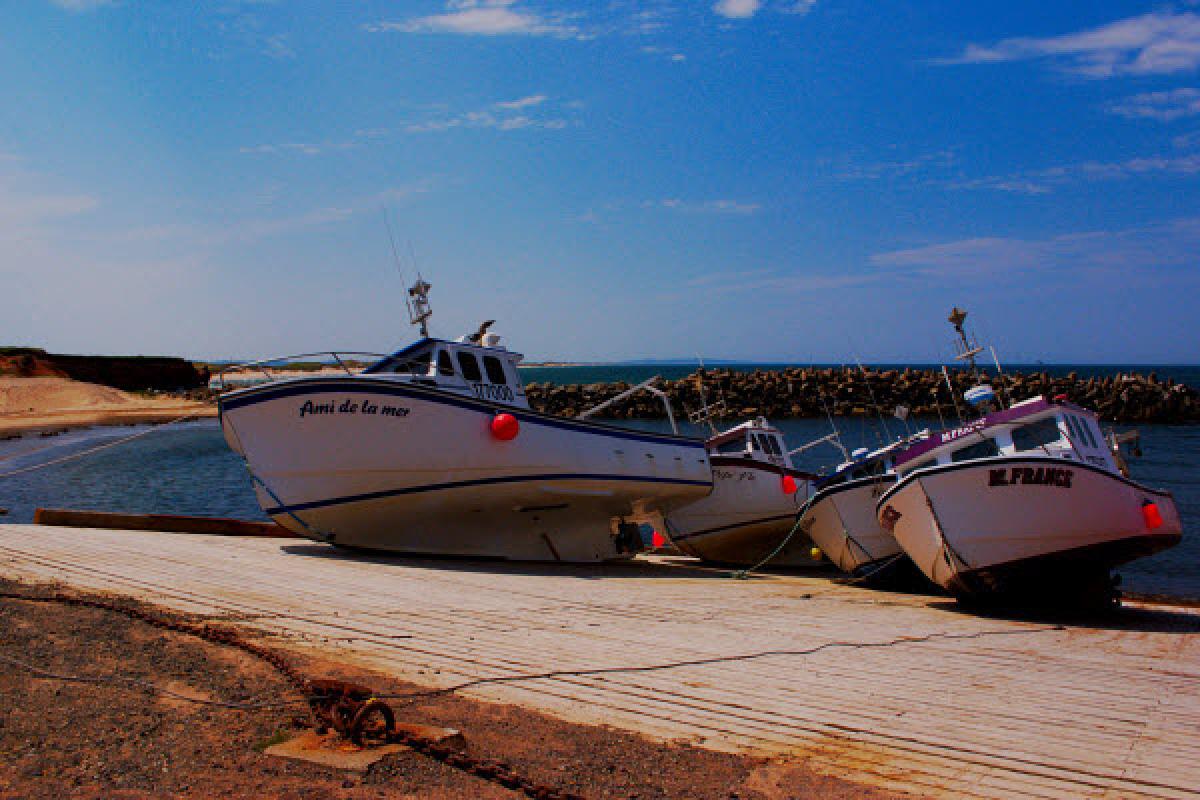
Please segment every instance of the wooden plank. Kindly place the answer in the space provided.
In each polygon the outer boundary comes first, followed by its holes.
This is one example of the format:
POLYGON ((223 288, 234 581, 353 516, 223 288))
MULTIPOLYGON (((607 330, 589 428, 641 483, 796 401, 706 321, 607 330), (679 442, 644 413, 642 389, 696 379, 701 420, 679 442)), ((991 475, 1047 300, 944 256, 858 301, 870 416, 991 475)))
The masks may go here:
POLYGON ((260 522, 223 518, 158 514, 131 514, 94 511, 36 508, 34 518, 34 524, 47 526, 163 532, 202 534, 208 535, 262 537, 273 538, 300 538, 294 533, 273 522, 260 522))

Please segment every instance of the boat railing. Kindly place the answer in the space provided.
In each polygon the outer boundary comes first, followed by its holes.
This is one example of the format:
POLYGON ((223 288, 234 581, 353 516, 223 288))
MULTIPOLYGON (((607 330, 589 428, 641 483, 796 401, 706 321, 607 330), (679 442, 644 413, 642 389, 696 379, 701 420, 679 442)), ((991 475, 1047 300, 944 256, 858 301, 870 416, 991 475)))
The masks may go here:
POLYGON ((822 444, 828 443, 837 448, 842 454, 845 461, 850 462, 850 456, 840 439, 840 434, 836 431, 814 440, 791 450, 786 454, 790 457, 806 451, 822 444))
MULTIPOLYGON (((356 374, 362 368, 356 369, 359 359, 369 359, 372 363, 387 357, 385 354, 351 351, 322 351, 256 360, 224 367, 217 375, 214 388, 224 392, 230 383, 245 383, 250 382, 245 380, 233 380, 232 375, 244 372, 259 372, 265 382, 277 380, 277 376, 271 370, 282 371, 286 369, 285 364, 303 359, 331 359, 331 361, 318 361, 322 368, 326 366, 339 368, 348 375, 356 374)), ((298 371, 294 368, 290 371, 298 371)))
POLYGON ((647 391, 661 399, 665 408, 673 433, 679 434, 678 428, 669 399, 666 393, 651 385, 660 380, 660 376, 656 375, 579 414, 577 419, 585 419, 615 404, 640 391, 647 391))

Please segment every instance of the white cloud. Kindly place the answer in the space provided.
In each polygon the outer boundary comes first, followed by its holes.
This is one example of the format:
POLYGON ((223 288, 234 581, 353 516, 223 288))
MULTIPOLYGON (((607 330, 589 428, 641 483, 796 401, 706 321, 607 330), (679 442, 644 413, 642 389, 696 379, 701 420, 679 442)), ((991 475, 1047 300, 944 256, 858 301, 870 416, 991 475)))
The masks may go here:
POLYGON ((902 177, 935 169, 948 169, 958 164, 958 155, 955 149, 946 149, 918 155, 902 160, 874 162, 852 165, 841 172, 839 177, 860 180, 871 180, 902 177))
MULTIPOLYGON (((1074 182, 1094 180, 1118 180, 1139 177, 1168 176, 1190 176, 1200 173, 1200 154, 1138 157, 1112 162, 1088 161, 1007 175, 958 180, 945 184, 952 189, 985 189, 1025 194, 1045 194, 1059 186, 1074 182)), ((1177 141, 1177 146, 1183 146, 1185 142, 1177 141)))
MULTIPOLYGON (((563 116, 554 109, 546 109, 549 98, 541 93, 513 100, 494 103, 485 109, 415 121, 402 126, 400 132, 411 134, 436 133, 457 129, 493 129, 501 131, 513 131, 527 129, 562 130, 580 123, 563 116), (541 116, 534 116, 537 110, 541 110, 541 116)), ((563 108, 574 109, 579 108, 579 103, 564 103, 563 108)))
POLYGON ((566 16, 544 17, 530 11, 516 9, 516 0, 467 0, 447 3, 447 13, 419 17, 399 22, 381 22, 365 26, 371 32, 432 33, 489 36, 516 35, 577 37, 582 34, 575 26, 568 24, 566 16))
POLYGON ((718 0, 713 7, 713 11, 720 16, 732 19, 746 19, 754 16, 761 6, 761 0, 718 0))
POLYGON ((94 195, 79 193, 60 193, 43 187, 44 181, 32 176, 12 173, 0 176, 0 237, 19 237, 28 235, 31 229, 69 217, 77 216, 93 210, 100 206, 99 201, 94 195))
POLYGON ((1129 271, 1193 266, 1200 244, 1200 218, 1192 217, 1123 230, 1065 234, 1043 239, 1025 239, 998 237, 979 237, 877 254, 870 257, 870 263, 878 267, 942 278, 1002 278, 1013 273, 1035 271, 1046 278, 1057 272, 1103 274, 1128 278, 1129 271))
POLYGON ((1149 118, 1165 122, 1188 116, 1200 115, 1200 88, 1180 88, 1174 90, 1143 93, 1110 104, 1107 108, 1110 113, 1131 118, 1149 118))
POLYGON ((512 101, 498 102, 494 104, 494 108, 509 110, 517 110, 540 105, 548 99, 546 95, 539 94, 525 97, 512 101))
POLYGON ((1173 146, 1178 149, 1192 149, 1200 146, 1200 131, 1195 131, 1177 136, 1172 139, 1173 146))
POLYGON ((70 11, 79 12, 91 10, 112 4, 113 0, 50 0, 51 4, 70 11))
POLYGON ((883 278, 876 272, 826 274, 812 272, 786 271, 774 269, 747 270, 711 273, 694 277, 686 282, 681 288, 700 291, 706 294, 725 294, 748 291, 761 292, 801 292, 848 288, 878 282, 883 278))
POLYGON ((640 52, 650 55, 661 55, 665 57, 670 61, 674 63, 680 63, 687 60, 687 55, 661 46, 653 45, 645 45, 640 48, 640 52))
POLYGON ((941 63, 988 63, 1043 59, 1059 60, 1068 71, 1088 77, 1099 78, 1121 75, 1167 74, 1193 70, 1200 66, 1200 16, 1191 12, 1179 13, 1161 11, 1116 21, 1100 27, 1064 35, 1041 38, 1024 37, 1004 39, 991 46, 969 44, 960 56, 941 63))
POLYGON ((657 200, 642 201, 641 206, 648 209, 659 208, 688 213, 704 213, 746 216, 758 213, 761 209, 761 204, 725 199, 719 199, 700 202, 691 202, 676 198, 666 198, 657 200))
MULTIPOLYGON (((443 113, 439 116, 413 120, 393 127, 375 127, 358 129, 348 139, 319 142, 292 142, 249 145, 239 148, 239 153, 249 155, 294 155, 315 156, 357 149, 372 144, 378 144, 402 134, 423 134, 444 132, 456 129, 493 129, 501 131, 513 131, 525 129, 560 130, 579 125, 578 121, 569 118, 554 110, 537 112, 548 104, 549 98, 543 94, 535 94, 513 100, 496 102, 483 109, 453 114, 443 113)), ((573 101, 562 104, 563 109, 578 110, 583 104, 573 101)))

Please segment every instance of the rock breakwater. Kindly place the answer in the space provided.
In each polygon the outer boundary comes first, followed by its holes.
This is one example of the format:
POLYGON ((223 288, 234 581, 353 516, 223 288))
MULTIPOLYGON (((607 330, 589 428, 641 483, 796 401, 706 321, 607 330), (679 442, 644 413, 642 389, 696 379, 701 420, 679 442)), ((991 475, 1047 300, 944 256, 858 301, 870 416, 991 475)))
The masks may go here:
MULTIPOLYGON (((955 403, 962 407, 962 393, 975 384, 969 375, 960 371, 950 373, 953 394, 940 371, 914 369, 880 370, 849 368, 791 368, 773 371, 704 370, 678 380, 659 382, 658 387, 669 396, 676 414, 701 407, 700 377, 709 403, 724 402, 726 418, 739 420, 758 415, 776 419, 825 416, 826 410, 836 416, 874 416, 878 410, 889 416, 897 406, 906 406, 912 415, 957 419, 955 403)), ((1064 395, 1071 401, 1097 411, 1105 421, 1120 423, 1200 423, 1200 394, 1194 388, 1171 380, 1161 381, 1155 373, 1083 378, 1074 373, 1059 378, 1043 372, 997 374, 987 378, 999 394, 1015 403, 1041 394, 1050 397, 1064 395)), ((574 416, 630 387, 619 382, 580 385, 528 384, 525 388, 531 407, 549 413, 574 416)), ((639 393, 597 415, 610 418, 665 419, 662 401, 646 393, 639 393)))

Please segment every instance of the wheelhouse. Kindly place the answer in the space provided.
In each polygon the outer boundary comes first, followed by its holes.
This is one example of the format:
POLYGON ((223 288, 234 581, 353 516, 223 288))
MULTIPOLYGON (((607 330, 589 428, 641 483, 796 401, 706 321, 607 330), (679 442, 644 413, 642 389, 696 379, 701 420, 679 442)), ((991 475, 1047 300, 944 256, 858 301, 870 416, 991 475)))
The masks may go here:
POLYGON ((755 460, 790 469, 793 465, 788 451, 785 446, 782 433, 761 417, 756 420, 744 423, 707 439, 706 446, 711 456, 725 456, 755 460))
POLYGON ((426 338, 383 359, 364 370, 362 374, 374 377, 392 377, 403 381, 490 401, 524 408, 528 406, 518 369, 523 356, 500 346, 498 335, 487 334, 482 345, 465 338, 459 341, 426 338))
POLYGON ((1008 409, 990 414, 960 427, 941 432, 896 456, 896 472, 900 478, 924 468, 989 458, 1023 456, 1046 456, 1089 464, 1116 473, 1117 466, 1093 412, 1068 402, 1056 402, 1038 397, 1014 405, 1008 409))

